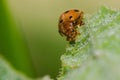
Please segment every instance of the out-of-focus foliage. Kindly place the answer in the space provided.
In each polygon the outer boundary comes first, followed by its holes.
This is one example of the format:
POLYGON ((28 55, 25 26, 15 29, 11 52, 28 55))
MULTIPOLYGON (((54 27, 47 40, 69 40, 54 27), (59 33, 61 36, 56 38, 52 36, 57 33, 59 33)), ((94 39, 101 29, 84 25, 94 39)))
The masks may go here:
POLYGON ((6 58, 8 60, 13 64, 15 68, 29 75, 30 76, 34 76, 34 72, 32 64, 30 57, 30 55, 28 53, 28 49, 26 45, 25 40, 24 41, 23 37, 18 29, 18 28, 13 20, 12 16, 11 15, 9 9, 8 11, 8 7, 6 3, 7 3, 6 0, 0 0, 0 54, 4 55, 6 58))
POLYGON ((76 42, 74 45, 68 44, 68 46, 65 53, 61 57, 62 65, 61 74, 59 78, 58 76, 58 80, 120 80, 120 75, 119 77, 120 71, 120 49, 120 27, 120 11, 114 11, 110 9, 104 8, 106 7, 101 7, 101 9, 94 15, 91 18, 87 19, 86 17, 85 21, 85 25, 83 26, 79 29, 81 33, 81 34, 76 41, 76 42))
POLYGON ((9 63, 5 61, 5 60, 0 54, 0 80, 31 80, 31 79, 25 76, 13 69, 9 63))
POLYGON ((0 55, 0 80, 53 80, 49 78, 51 77, 47 76, 42 77, 44 78, 35 78, 37 79, 30 78, 25 75, 22 73, 21 73, 18 71, 14 69, 13 68, 10 64, 10 63, 7 62, 4 57, 0 55))

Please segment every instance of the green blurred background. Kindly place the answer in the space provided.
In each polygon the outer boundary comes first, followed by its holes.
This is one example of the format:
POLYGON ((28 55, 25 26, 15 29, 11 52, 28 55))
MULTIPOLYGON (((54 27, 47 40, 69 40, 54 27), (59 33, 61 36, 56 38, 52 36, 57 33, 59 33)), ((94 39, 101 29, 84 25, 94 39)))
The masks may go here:
POLYGON ((111 8, 118 9, 119 9, 120 5, 118 0, 0 0, 3 1, 7 1, 3 3, 4 7, 0 7, 1 8, 0 13, 5 16, 1 16, 1 20, 0 18, 1 23, 5 23, 6 24, 1 24, 0 27, 1 31, 0 36, 3 36, 1 41, 1 46, 1 52, 11 63, 17 70, 20 70, 26 74, 31 77, 40 77, 48 74, 49 75, 54 78, 58 75, 59 70, 60 66, 60 55, 65 52, 66 43, 65 39, 60 36, 58 32, 58 19, 61 13, 67 10, 72 9, 77 9, 82 10, 87 14, 93 14, 98 10, 101 5, 105 5, 111 8), (11 44, 9 46, 10 40, 12 36, 11 44), (7 13, 4 13, 4 8, 8 11, 5 11, 7 13), (11 46, 15 46, 10 50, 9 50, 11 46), (10 32, 7 31, 8 27, 10 32), (13 33, 8 36, 9 33, 13 33), (7 20, 2 20, 5 18, 7 20), (10 27, 10 26, 14 26, 15 27, 10 27), (6 43, 4 44, 2 44, 2 43, 6 43), (5 38, 3 37, 6 36, 5 38), (18 37, 17 39, 15 38, 18 37), (11 45, 14 44, 16 45, 11 45))

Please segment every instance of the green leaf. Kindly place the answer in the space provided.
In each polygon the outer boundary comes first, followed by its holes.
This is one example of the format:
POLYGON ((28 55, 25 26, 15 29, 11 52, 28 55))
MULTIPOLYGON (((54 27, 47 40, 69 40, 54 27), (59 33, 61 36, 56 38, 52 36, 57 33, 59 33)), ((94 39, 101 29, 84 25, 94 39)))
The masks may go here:
POLYGON ((19 28, 18 29, 18 25, 17 27, 14 20, 13 19, 13 18, 11 14, 11 10, 10 12, 8 8, 7 0, 0 0, 0 54, 4 55, 8 61, 9 60, 12 64, 12 66, 13 64, 15 68, 25 73, 31 77, 35 76, 35 72, 33 68, 33 66, 30 55, 28 49, 27 45, 23 37, 19 28))
POLYGON ((0 55, 0 80, 53 80, 49 78, 51 77, 47 76, 45 76, 42 78, 35 79, 34 77, 34 79, 32 78, 27 77, 27 76, 22 73, 21 73, 18 71, 12 68, 13 67, 9 64, 11 63, 9 63, 3 58, 4 57, 0 55))
POLYGON ((120 71, 120 31, 120 11, 114 11, 110 9, 104 7, 100 7, 102 8, 96 14, 89 18, 85 17, 85 25, 81 27, 80 28, 81 35, 79 36, 78 37, 75 44, 68 44, 66 50, 66 51, 61 57, 62 64, 62 68, 60 72, 60 77, 59 75, 58 80, 120 80, 120 75, 119 77, 120 71))
POLYGON ((14 70, 9 63, 8 64, 2 56, 0 56, 0 80, 31 80, 29 78, 25 77, 26 76, 14 70))

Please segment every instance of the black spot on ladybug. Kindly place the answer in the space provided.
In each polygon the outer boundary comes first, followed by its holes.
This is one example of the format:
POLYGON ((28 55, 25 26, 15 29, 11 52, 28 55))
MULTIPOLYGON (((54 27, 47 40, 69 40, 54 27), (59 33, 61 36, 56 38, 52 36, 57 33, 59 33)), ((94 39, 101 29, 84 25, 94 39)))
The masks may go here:
POLYGON ((79 12, 79 10, 74 10, 75 12, 79 12))
POLYGON ((73 18, 71 17, 73 16, 69 16, 69 19, 73 18))
POLYGON ((60 23, 64 22, 62 21, 64 20, 60 20, 60 23))
POLYGON ((67 11, 63 13, 68 13, 70 11, 67 11))

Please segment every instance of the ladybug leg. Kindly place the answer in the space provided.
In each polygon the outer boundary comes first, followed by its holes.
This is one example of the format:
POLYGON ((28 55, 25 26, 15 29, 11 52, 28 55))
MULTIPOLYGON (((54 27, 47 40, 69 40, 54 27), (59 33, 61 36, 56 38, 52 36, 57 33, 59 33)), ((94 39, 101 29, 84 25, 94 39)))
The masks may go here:
POLYGON ((79 24, 79 26, 81 26, 85 24, 83 21, 80 21, 79 24))
POLYGON ((82 20, 81 23, 81 25, 84 25, 85 24, 82 20))
POLYGON ((68 42, 73 46, 74 46, 75 42, 75 40, 73 41, 68 42))
POLYGON ((63 34, 59 29, 59 33, 62 37, 63 35, 63 34))
POLYGON ((80 35, 80 33, 81 32, 77 31, 77 35, 80 35))
POLYGON ((66 39, 67 41, 71 41, 71 39, 68 35, 66 39))

